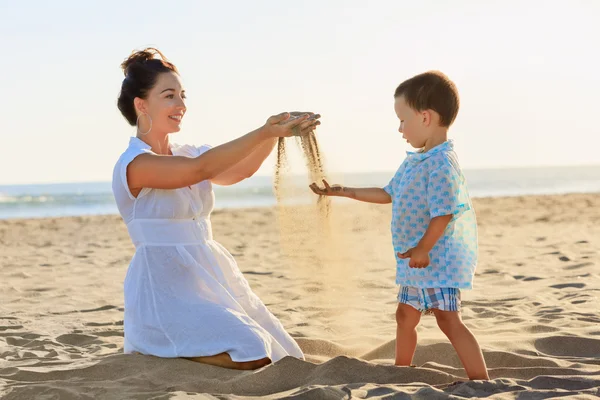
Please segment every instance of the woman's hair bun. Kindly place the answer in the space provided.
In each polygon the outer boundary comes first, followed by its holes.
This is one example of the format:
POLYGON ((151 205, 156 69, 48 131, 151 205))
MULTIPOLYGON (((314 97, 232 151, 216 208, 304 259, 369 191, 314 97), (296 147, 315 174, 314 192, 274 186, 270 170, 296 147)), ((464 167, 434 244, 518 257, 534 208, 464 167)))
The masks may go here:
POLYGON ((121 67, 123 71, 125 76, 127 76, 129 71, 135 67, 144 65, 147 61, 155 59, 159 56, 162 61, 168 65, 173 66, 159 50, 155 48, 150 47, 142 50, 134 51, 126 60, 121 63, 121 67))

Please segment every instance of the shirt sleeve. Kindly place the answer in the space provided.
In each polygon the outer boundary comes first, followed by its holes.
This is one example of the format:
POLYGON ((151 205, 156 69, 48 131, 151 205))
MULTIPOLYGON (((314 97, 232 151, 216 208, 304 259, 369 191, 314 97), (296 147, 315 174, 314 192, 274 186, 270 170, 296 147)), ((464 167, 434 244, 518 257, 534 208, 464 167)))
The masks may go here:
POLYGON ((450 163, 443 163, 430 174, 427 186, 427 201, 430 213, 430 218, 447 215, 451 215, 456 218, 466 211, 470 209, 470 204, 464 181, 464 178, 458 169, 450 163))
POLYGON ((392 197, 393 197, 393 179, 394 181, 393 177, 389 182, 383 189, 386 193, 392 197))
POLYGON ((212 146, 207 144, 204 144, 200 146, 197 146, 198 156, 211 149, 212 149, 212 146))
MULTIPOLYGON (((129 148, 123 155, 119 161, 117 166, 120 182, 128 196, 131 200, 135 199, 129 188, 127 177, 127 169, 130 163, 138 156, 142 154, 148 153, 153 154, 150 149, 134 148, 129 148)), ((141 197, 142 193, 137 196, 141 197)))
POLYGON ((393 199, 394 195, 394 182, 400 180, 404 171, 406 168, 406 159, 400 166, 388 183, 383 189, 386 193, 388 193, 393 199))

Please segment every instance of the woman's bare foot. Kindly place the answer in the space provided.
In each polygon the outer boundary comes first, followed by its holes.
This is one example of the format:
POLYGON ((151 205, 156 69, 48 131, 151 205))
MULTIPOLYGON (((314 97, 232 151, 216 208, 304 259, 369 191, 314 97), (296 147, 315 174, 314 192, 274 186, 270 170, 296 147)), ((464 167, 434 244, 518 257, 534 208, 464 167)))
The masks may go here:
POLYGON ((271 363, 271 359, 267 358, 245 362, 236 362, 232 360, 228 353, 222 353, 213 356, 197 357, 186 357, 186 359, 197 362, 220 367, 225 368, 239 370, 254 370, 259 369, 271 363))

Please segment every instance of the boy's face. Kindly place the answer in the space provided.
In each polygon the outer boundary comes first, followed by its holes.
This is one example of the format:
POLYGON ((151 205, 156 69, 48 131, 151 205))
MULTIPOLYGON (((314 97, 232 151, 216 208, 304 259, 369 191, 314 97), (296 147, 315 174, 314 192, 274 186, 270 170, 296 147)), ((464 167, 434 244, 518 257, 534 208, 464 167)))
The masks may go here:
POLYGON ((424 114, 413 109, 407 104, 403 96, 400 96, 395 99, 395 112, 400 121, 399 131, 411 146, 415 148, 423 148, 428 138, 428 131, 425 123, 427 118, 424 114))

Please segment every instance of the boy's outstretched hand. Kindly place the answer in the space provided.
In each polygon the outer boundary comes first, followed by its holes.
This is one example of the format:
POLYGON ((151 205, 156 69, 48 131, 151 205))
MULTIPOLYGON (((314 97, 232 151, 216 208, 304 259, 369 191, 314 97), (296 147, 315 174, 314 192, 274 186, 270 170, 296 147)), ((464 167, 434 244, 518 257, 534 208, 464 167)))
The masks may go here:
POLYGON ((343 196, 345 195, 344 191, 344 187, 340 185, 336 185, 330 186, 326 180, 322 180, 323 184, 324 184, 324 188, 320 188, 316 183, 312 183, 309 187, 314 193, 318 195, 333 196, 343 196))
POLYGON ((422 249, 417 246, 408 250, 404 253, 397 253, 397 256, 401 259, 410 258, 409 265, 410 268, 425 268, 430 264, 429 252, 422 249))

